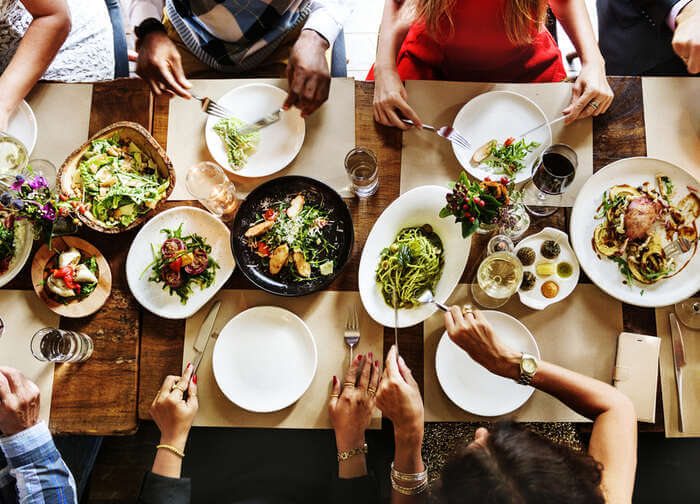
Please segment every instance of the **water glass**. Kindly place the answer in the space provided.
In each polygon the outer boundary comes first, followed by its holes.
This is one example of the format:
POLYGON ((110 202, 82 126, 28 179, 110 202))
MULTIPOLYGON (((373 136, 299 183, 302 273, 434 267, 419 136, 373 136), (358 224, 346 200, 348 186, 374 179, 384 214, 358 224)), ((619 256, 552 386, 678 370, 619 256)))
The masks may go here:
POLYGON ((240 204, 236 194, 235 186, 219 165, 206 161, 193 165, 188 171, 186 177, 186 186, 189 193, 195 198, 208 210, 223 221, 229 221, 233 219, 240 204))
POLYGON ((537 216, 547 216, 553 214, 561 203, 562 195, 574 181, 578 162, 576 152, 566 144, 553 144, 543 151, 539 163, 535 165, 531 181, 527 183, 523 190, 523 199, 529 212, 537 216))
POLYGON ((358 197, 363 198, 368 197, 376 193, 378 186, 378 166, 375 154, 370 150, 364 147, 358 147, 353 149, 346 155, 345 162, 345 169, 351 181, 353 191, 358 197))
POLYGON ((28 167, 25 170, 25 176, 42 176, 46 181, 49 189, 52 190, 55 188, 57 180, 57 170, 54 164, 45 159, 33 159, 29 161, 28 167))
POLYGON ((83 333, 55 328, 47 327, 36 332, 32 338, 31 343, 31 352, 37 360, 46 362, 69 363, 83 362, 90 358, 93 352, 94 347, 92 339, 83 333))

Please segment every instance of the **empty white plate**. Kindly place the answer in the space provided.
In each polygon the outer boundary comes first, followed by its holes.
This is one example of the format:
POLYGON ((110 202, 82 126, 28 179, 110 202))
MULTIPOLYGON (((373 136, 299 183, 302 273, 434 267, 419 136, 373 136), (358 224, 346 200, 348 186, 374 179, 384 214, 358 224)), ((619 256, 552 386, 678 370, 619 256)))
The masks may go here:
MULTIPOLYGON (((476 362, 449 337, 445 331, 438 345, 436 353, 436 369, 438 380, 443 390, 453 403, 467 412, 482 416, 500 416, 516 410, 528 400, 534 391, 533 387, 521 385, 510 379, 495 375, 476 362)), ((486 317, 503 343, 517 351, 531 354, 540 357, 538 346, 530 331, 514 317, 498 311, 483 311, 486 317)))
MULTIPOLYGON (((223 141, 212 128, 220 119, 212 116, 208 117, 205 128, 205 139, 211 155, 220 165, 233 174, 244 177, 260 177, 270 175, 283 169, 294 160, 301 148, 305 137, 305 122, 296 107, 283 112, 278 122, 260 130, 260 136, 256 151, 250 155, 245 166, 238 170, 232 169, 228 162, 227 151, 223 141)), ((216 100, 218 104, 233 112, 234 116, 244 122, 253 122, 279 109, 286 99, 287 92, 270 84, 256 83, 235 88, 216 100)))
POLYGON ((306 323, 293 313, 280 307, 262 306, 248 309, 231 319, 220 332, 215 345, 212 359, 214 376, 220 389, 229 400, 243 409, 262 413, 280 410, 296 402, 306 391, 312 382, 317 368, 317 348, 311 332, 306 323))
POLYGON ((14 114, 10 118, 7 133, 22 142, 27 150, 28 155, 31 156, 37 140, 37 124, 35 116, 31 108, 26 101, 22 100, 14 114))
MULTIPOLYGON (((502 176, 484 164, 474 165, 470 162, 475 149, 496 138, 502 144, 508 137, 515 137, 548 120, 540 107, 527 97, 510 91, 492 91, 475 97, 463 106, 455 118, 453 125, 471 144, 472 150, 467 150, 452 144, 455 155, 459 162, 468 173, 481 181, 486 177, 497 179, 502 176)), ((540 145, 528 154, 524 161, 526 168, 516 173, 515 182, 519 183, 528 180, 531 176, 532 167, 542 152, 552 142, 551 128, 547 125, 526 136, 525 142, 537 141, 540 145)))

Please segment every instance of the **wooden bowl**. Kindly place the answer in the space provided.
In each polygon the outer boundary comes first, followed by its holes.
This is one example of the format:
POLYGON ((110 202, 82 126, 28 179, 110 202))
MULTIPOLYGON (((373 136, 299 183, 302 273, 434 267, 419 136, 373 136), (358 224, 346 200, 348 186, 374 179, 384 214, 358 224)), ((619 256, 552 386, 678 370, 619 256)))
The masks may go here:
POLYGON ((62 316, 72 318, 85 317, 94 313, 104 305, 111 292, 112 280, 110 267, 104 256, 92 245, 86 241, 76 237, 68 236, 53 238, 51 251, 45 243, 36 253, 33 260, 31 270, 32 283, 36 293, 49 309, 62 316), (94 291, 83 300, 74 300, 65 305, 51 297, 44 283, 49 276, 46 270, 47 264, 57 261, 57 255, 71 246, 90 256, 94 256, 98 266, 98 284, 94 291))
POLYGON ((122 138, 129 139, 156 163, 161 176, 169 178, 170 183, 163 198, 157 203, 154 209, 136 219, 128 226, 122 226, 106 227, 89 213, 77 214, 79 219, 87 226, 99 232, 114 234, 123 232, 139 226, 157 212, 168 198, 175 186, 175 172, 172 164, 164 150, 148 132, 147 130, 137 123, 122 121, 113 124, 101 130, 93 136, 84 144, 68 156, 58 171, 57 178, 62 193, 70 197, 77 197, 72 186, 80 181, 78 166, 83 155, 90 146, 92 141, 111 137, 118 132, 122 138))

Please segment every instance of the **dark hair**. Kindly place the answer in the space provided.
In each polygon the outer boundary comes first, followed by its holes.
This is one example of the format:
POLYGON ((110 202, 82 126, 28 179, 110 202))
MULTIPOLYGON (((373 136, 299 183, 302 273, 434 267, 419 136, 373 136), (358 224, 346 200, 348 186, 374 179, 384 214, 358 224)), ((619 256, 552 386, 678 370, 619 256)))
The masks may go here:
POLYGON ((556 444, 511 422, 497 423, 489 433, 484 446, 476 445, 465 446, 457 450, 450 458, 443 469, 441 480, 436 492, 437 501, 443 504, 552 504, 556 503, 577 504, 604 504, 605 500, 600 487, 602 466, 590 456, 556 444))

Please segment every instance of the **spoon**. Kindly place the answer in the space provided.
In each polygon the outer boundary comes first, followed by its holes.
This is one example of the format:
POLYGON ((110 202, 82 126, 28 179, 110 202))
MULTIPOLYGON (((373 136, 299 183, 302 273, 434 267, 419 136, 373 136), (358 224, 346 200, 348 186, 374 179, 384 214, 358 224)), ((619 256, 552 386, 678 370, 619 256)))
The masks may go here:
POLYGON ((432 292, 430 289, 426 289, 417 297, 417 301, 423 304, 433 303, 440 309, 444 311, 449 311, 449 308, 445 305, 436 301, 432 292))

